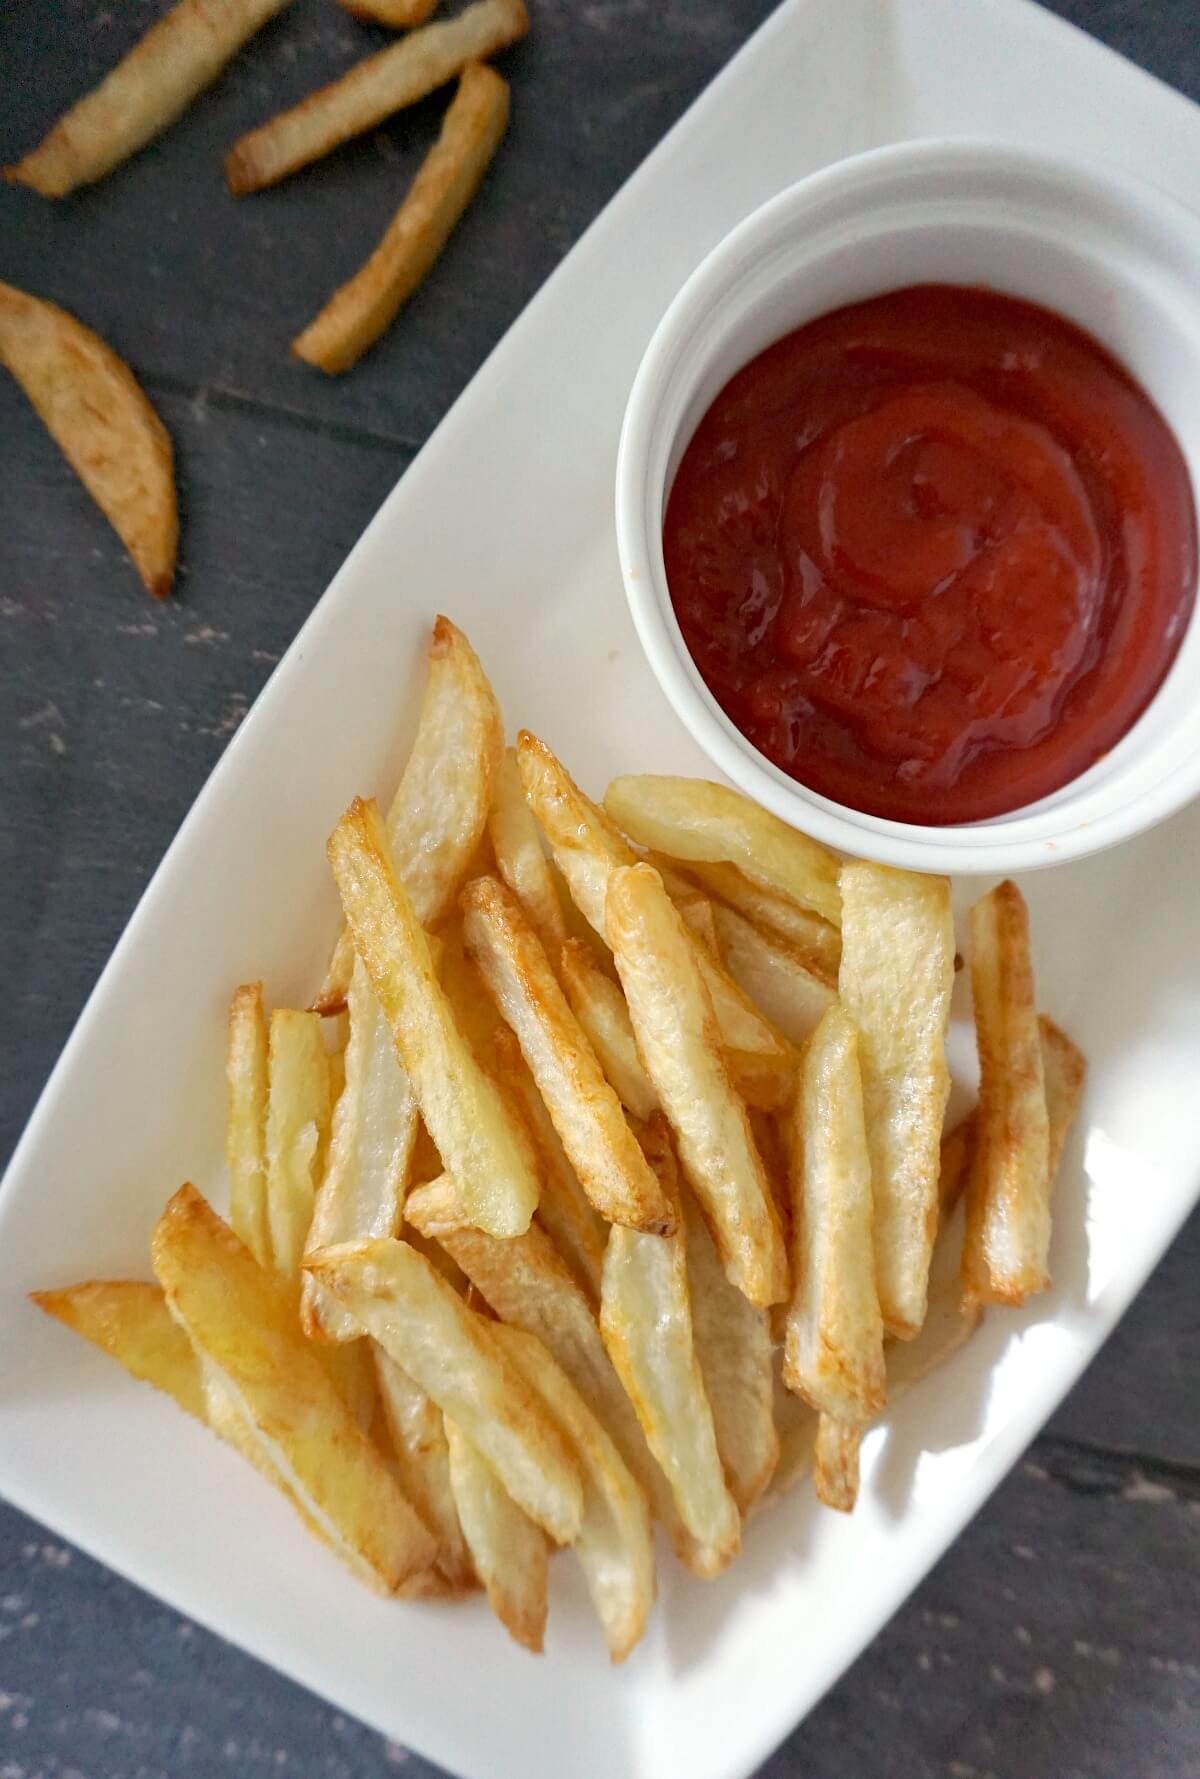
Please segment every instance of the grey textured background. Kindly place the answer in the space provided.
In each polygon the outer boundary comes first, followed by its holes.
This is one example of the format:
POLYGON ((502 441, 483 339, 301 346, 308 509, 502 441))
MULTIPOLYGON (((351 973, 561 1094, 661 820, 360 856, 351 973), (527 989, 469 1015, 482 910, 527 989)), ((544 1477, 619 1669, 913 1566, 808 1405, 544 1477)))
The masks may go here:
MULTIPOLYGON (((0 190, 0 276, 65 303, 128 355, 176 439, 183 501, 182 569, 176 599, 156 606, 13 387, 0 381, 0 975, 6 986, 8 1040, 0 1092, 0 1156, 6 1158, 81 1004, 160 855, 255 694, 364 525, 455 395, 584 226, 769 9, 766 0, 537 0, 534 35, 505 59, 517 90, 511 137, 440 267, 385 343, 349 379, 328 382, 288 361, 286 343, 370 246, 437 127, 433 102, 273 191, 235 205, 220 186, 220 152, 239 132, 348 64, 376 36, 325 0, 297 0, 161 143, 69 206, 52 206, 16 189, 0 190)), ((848 1676, 762 1770, 767 1779, 1195 1779, 1200 1772, 1200 1325, 1196 1305, 1200 1220, 1193 1219, 1116 1336, 1014 1475, 848 1676)), ((340 1716, 0 1506, 0 1779, 359 1779, 426 1764, 340 1716)), ((0 9, 0 158, 13 159, 162 9, 156 0, 8 0, 0 9)), ((1200 11, 1195 0, 1059 0, 1055 9, 1200 99, 1200 11)))

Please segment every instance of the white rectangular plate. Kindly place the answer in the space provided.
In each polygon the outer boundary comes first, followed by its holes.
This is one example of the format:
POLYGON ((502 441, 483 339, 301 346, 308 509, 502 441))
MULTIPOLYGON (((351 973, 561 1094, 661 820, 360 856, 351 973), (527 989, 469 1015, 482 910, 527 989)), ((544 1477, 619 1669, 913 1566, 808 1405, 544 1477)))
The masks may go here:
POLYGON ((221 1195, 223 1013, 231 984, 261 973, 275 1002, 310 993, 335 917, 322 842, 351 793, 387 788, 408 730, 428 622, 442 608, 466 627, 490 670, 510 720, 541 731, 594 791, 618 770, 705 770, 644 666, 622 600, 611 518, 613 468, 623 402, 641 351, 665 303, 704 252, 749 209, 800 176, 850 152, 900 139, 971 130, 1121 159, 1200 206, 1200 114, 1181 98, 1020 0, 790 0, 728 68, 605 212, 512 330, 389 499, 262 695, 169 853, 113 957, 41 1101, 0 1195, 0 1489, 22 1508, 144 1586, 403 1743, 472 1779, 731 1779, 749 1773, 850 1662, 975 1511, 1095 1352, 1192 1205, 1200 1167, 1194 1086, 1200 1057, 1200 967, 1194 925, 1200 822, 1195 812, 1116 854, 1029 880, 1043 1004, 1078 1037, 1093 1060, 1086 1109, 1058 1200, 1053 1292, 1020 1314, 995 1314, 950 1369, 919 1388, 866 1444, 864 1497, 852 1522, 815 1511, 805 1491, 749 1532, 744 1561, 707 1586, 670 1567, 653 1631, 625 1669, 610 1671, 571 1563, 559 1562, 546 1658, 518 1653, 479 1604, 454 1609, 387 1605, 358 1586, 235 1455, 25 1303, 26 1290, 83 1276, 147 1272, 147 1233, 167 1194, 186 1176, 221 1195))

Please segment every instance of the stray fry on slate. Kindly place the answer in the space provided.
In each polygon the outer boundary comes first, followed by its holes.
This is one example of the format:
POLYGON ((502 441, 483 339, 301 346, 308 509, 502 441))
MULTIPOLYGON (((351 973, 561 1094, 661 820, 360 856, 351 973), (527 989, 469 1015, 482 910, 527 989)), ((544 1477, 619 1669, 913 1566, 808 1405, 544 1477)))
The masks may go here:
POLYGON ((1048 1285, 1050 1218, 1049 1130, 1042 1045, 1037 1015, 1027 907, 1018 886, 1007 880, 975 904, 970 911, 971 975, 980 1068, 980 1093, 976 1149, 967 1196, 967 1229, 963 1255, 963 1293, 967 1302, 1019 1304, 1048 1285))
POLYGON ((339 287, 319 314, 292 343, 293 355, 331 375, 346 372, 379 339, 433 266, 476 191, 505 133, 509 110, 509 89, 503 78, 482 63, 469 63, 462 73, 457 93, 446 113, 439 138, 421 166, 405 198, 369 259, 348 282, 339 287))
POLYGON ((512 1500, 494 1472, 448 1415, 444 1422, 449 1455, 449 1474, 459 1521, 477 1573, 496 1616, 518 1643, 532 1652, 541 1654, 548 1608, 548 1545, 545 1533, 512 1500))
POLYGON ((244 43, 287 4, 287 0, 182 0, 156 22, 113 70, 63 116, 37 148, 4 173, 9 181, 25 184, 47 197, 63 197, 80 186, 97 182, 169 127, 200 92, 209 87, 244 43))
POLYGON ((392 29, 407 30, 424 23, 437 8, 438 0, 337 0, 343 9, 355 17, 377 23, 392 29))
POLYGON ((954 972, 955 946, 948 880, 854 860, 841 868, 842 950, 838 995, 859 1032, 859 1056, 873 1191, 877 1289, 885 1327, 900 1338, 911 1338, 924 1320, 926 1280, 936 1232, 940 1143, 950 1084, 945 1045, 954 972))
POLYGON ((638 1053, 634 1031, 621 987, 601 969, 591 949, 584 941, 570 939, 561 947, 560 972, 572 1009, 624 1106, 635 1119, 644 1122, 659 1108, 657 1094, 638 1053))
POLYGON ((437 1539, 437 1565, 450 1588, 457 1592, 469 1591, 475 1583, 475 1572, 460 1522, 451 1485, 447 1439, 441 1410, 384 1350, 371 1342, 381 1407, 392 1459, 402 1490, 437 1539))
POLYGON ((228 1103, 226 1134, 226 1160, 231 1182, 230 1221, 233 1229, 263 1267, 271 1264, 270 1233, 268 1220, 266 1130, 268 1094, 268 1039, 260 981, 237 988, 230 1005, 226 1071, 228 1103))
POLYGON ((347 74, 240 138, 225 157, 225 173, 230 190, 239 195, 269 186, 424 97, 457 76, 468 63, 485 60, 526 34, 530 22, 523 0, 475 0, 453 19, 425 25, 355 65, 347 74))
POLYGON ((97 334, 59 307, 0 282, 0 363, 14 376, 69 463, 126 548, 148 592, 165 599, 174 581, 178 534, 172 446, 168 433, 128 367, 97 334))
POLYGON ((269 1030, 269 1084, 266 1133, 268 1226, 275 1270, 289 1280, 298 1276, 329 1136, 331 1112, 328 1064, 319 1015, 278 1008, 271 1015, 269 1030))
POLYGON ((782 1300, 788 1293, 787 1257, 772 1192, 754 1142, 745 1105, 734 1090, 720 1050, 711 1001, 684 926, 653 867, 641 864, 613 871, 607 893, 607 928, 641 1054, 677 1139, 684 1170, 701 1203, 729 1278, 752 1302, 764 1306, 782 1300))
POLYGON ((574 1171, 595 1208, 610 1221, 656 1233, 671 1233, 674 1214, 630 1129, 616 1095, 569 1006, 540 943, 510 891, 494 878, 481 878, 463 892, 464 938, 496 1005, 515 1034, 574 1171))
POLYGON ((434 971, 427 940, 410 901, 392 871, 382 826, 375 806, 356 799, 330 838, 329 853, 348 921, 415 1092, 424 1121, 444 1163, 452 1170, 479 1225, 495 1235, 517 1235, 527 1228, 538 1198, 538 1185, 494 1081, 480 1067, 461 1034, 434 971))

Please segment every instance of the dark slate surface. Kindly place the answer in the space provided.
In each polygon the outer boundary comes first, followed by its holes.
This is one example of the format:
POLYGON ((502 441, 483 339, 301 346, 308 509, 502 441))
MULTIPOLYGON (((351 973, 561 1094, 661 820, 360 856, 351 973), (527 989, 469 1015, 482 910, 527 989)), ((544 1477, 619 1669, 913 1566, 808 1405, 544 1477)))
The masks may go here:
MULTIPOLYGON (((414 450, 586 223, 770 7, 765 0, 657 0, 648 31, 646 0, 539 0, 537 33, 506 59, 517 80, 512 136, 438 273, 388 340, 355 377, 331 383, 288 362, 285 343, 373 241, 436 126, 435 107, 422 108, 276 191, 235 205, 220 187, 219 151, 235 135, 352 59, 378 37, 323 0, 296 0, 175 132, 99 188, 57 208, 13 189, 0 192, 0 274, 72 306, 133 359, 176 439, 185 501, 180 595, 164 608, 149 603, 109 533, 7 382, 0 382, 0 955, 11 1033, 0 1083, 0 1158, 7 1155, 93 980, 173 832, 270 669, 414 450)), ((1190 1779, 1200 1773, 1200 1327, 1194 1284, 1200 1264, 1200 1219, 1193 1219, 1121 1328, 1021 1467, 876 1643, 762 1772, 771 1779, 1190 1779)), ((310 1698, 0 1506, 0 1779, 215 1779, 226 1774, 336 1779, 433 1770, 310 1698)), ((0 157, 16 155, 159 13, 158 0, 9 0, 0 11, 0 157)), ((1200 21, 1195 0, 1057 0, 1057 10, 1190 94, 1200 98, 1200 21)))

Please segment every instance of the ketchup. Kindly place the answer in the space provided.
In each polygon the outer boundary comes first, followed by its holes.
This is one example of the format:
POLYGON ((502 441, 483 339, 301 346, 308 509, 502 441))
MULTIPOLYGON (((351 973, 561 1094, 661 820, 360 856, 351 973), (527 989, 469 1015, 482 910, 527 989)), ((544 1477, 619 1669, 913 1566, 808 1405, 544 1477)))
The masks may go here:
POLYGON ((1118 362, 1084 332, 1045 309, 982 289, 931 285, 908 288, 825 315, 777 342, 740 371, 715 399, 687 448, 669 496, 663 532, 668 585, 683 635, 707 686, 735 724, 766 757, 815 792, 878 817, 939 825, 975 821, 1023 807, 1068 783, 1113 747, 1146 708, 1175 657, 1196 597, 1197 520, 1183 455, 1161 415, 1118 362))

